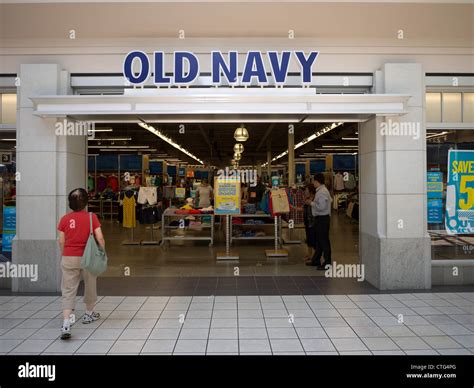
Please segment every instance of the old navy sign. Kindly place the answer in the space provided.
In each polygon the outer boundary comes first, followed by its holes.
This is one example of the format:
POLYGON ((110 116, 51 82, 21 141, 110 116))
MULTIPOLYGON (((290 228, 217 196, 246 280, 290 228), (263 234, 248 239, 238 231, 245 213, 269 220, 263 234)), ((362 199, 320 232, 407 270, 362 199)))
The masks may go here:
MULTIPOLYGON (((296 61, 300 68, 301 80, 302 84, 310 84, 312 80, 312 68, 318 56, 318 51, 312 51, 306 54, 302 51, 269 51, 265 53, 258 51, 247 51, 241 76, 238 72, 238 51, 229 51, 226 58, 221 51, 212 51, 211 56, 211 75, 213 84, 218 85, 226 82, 230 85, 250 85, 255 80, 258 85, 268 85, 270 73, 275 85, 285 85, 291 61, 296 61), (265 66, 264 56, 268 60, 265 66)), ((173 75, 168 77, 165 73, 165 53, 158 51, 153 53, 152 58, 143 51, 133 51, 128 53, 124 61, 123 68, 124 77, 133 85, 141 85, 147 82, 149 78, 153 76, 153 81, 157 86, 180 85, 190 85, 198 78, 200 71, 198 58, 194 53, 186 51, 174 51, 173 56, 173 75)))

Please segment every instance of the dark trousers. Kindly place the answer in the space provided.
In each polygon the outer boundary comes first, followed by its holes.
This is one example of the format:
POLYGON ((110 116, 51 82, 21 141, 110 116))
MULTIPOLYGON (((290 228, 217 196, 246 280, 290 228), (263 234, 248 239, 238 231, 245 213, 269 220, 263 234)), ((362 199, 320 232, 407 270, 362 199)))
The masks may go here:
POLYGON ((315 253, 312 259, 313 264, 320 265, 320 260, 323 255, 325 260, 323 265, 331 263, 331 247, 329 238, 330 220, 330 216, 328 215, 326 216, 316 216, 314 229, 316 246, 315 249, 315 253))

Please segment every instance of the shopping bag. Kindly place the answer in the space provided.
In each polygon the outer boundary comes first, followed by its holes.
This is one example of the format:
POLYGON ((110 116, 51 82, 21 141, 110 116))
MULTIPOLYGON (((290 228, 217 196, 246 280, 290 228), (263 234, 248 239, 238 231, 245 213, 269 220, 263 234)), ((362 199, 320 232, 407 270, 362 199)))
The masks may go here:
POLYGON ((89 213, 90 217, 90 232, 88 240, 81 260, 80 267, 85 270, 86 270, 95 276, 98 276, 105 272, 107 268, 107 263, 108 259, 106 253, 97 243, 94 237, 93 229, 92 224, 92 213, 89 213))
POLYGON ((275 189, 277 190, 272 190, 271 193, 272 207, 273 213, 279 213, 277 214, 285 213, 289 213, 290 210, 288 197, 285 189, 275 189))

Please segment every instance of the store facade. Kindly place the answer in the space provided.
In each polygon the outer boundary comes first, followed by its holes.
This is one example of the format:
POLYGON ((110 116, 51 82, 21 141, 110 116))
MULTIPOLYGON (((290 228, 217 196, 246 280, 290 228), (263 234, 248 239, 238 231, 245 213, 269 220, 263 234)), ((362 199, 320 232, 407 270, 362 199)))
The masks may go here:
MULTIPOLYGON (((15 91, 17 97, 16 142, 17 170, 21 174, 17 184, 17 229, 13 244, 13 264, 39 264, 38 282, 31 282, 27 279, 13 279, 12 290, 23 292, 54 292, 60 290, 59 251, 56 239, 56 222, 67 210, 67 193, 73 188, 86 185, 87 176, 87 140, 85 136, 57 136, 54 125, 64 119, 99 123, 138 122, 142 120, 151 123, 165 119, 178 124, 187 120, 230 120, 237 123, 241 121, 276 120, 291 123, 302 118, 308 122, 357 122, 359 127, 359 184, 360 192, 359 255, 368 282, 380 289, 429 289, 432 284, 473 283, 472 260, 442 260, 434 264, 427 212, 427 130, 473 131, 474 123, 465 115, 455 122, 449 121, 430 122, 432 107, 427 105, 427 92, 472 93, 474 87, 472 46, 469 19, 464 16, 470 6, 457 5, 448 10, 458 16, 449 18, 449 24, 458 19, 458 26, 445 36, 441 43, 430 35, 433 27, 446 10, 445 5, 381 4, 360 16, 367 24, 354 26, 350 9, 356 5, 332 5, 311 4, 297 7, 301 27, 309 37, 297 39, 240 37, 236 38, 187 38, 138 39, 132 30, 125 45, 120 39, 97 36, 90 40, 79 40, 66 47, 63 41, 24 39, 22 48, 6 38, 0 73, 3 93, 15 91), (279 88, 271 71, 266 85, 255 78, 245 88, 245 82, 231 87, 223 81, 217 85, 212 82, 212 52, 236 52, 239 74, 244 73, 249 52, 285 51, 317 54, 309 76, 295 59, 289 63, 287 83, 279 88), (199 70, 191 87, 156 87, 156 79, 143 79, 134 86, 123 75, 125 57, 134 49, 150 54, 161 50, 167 60, 178 50, 194 53, 199 62, 199 70), (347 43, 341 46, 336 38, 323 41, 315 37, 323 26, 313 27, 310 19, 304 16, 306 10, 314 13, 336 12, 345 22, 344 32, 347 43), (423 15, 423 24, 405 21, 403 29, 390 19, 393 32, 380 20, 373 17, 379 12, 387 16, 396 12, 404 21, 410 15, 423 15), (381 34, 379 44, 367 37, 373 27, 381 34), (400 39, 400 30, 406 34, 412 32, 417 39, 400 39), (453 265, 458 267, 462 277, 451 277, 453 265), (398 131, 394 128, 416 128, 418 132, 398 131), (355 31, 361 35, 360 39, 353 38, 355 31)), ((288 135, 289 174, 294 178, 294 142, 300 140, 297 133, 288 135)), ((165 61, 162 78, 176 71, 172 60, 165 61)), ((268 24, 259 36, 272 35, 278 28, 268 24)), ((6 15, 16 16, 18 4, 5 8, 6 15)), ((217 13, 229 11, 228 4, 217 6, 217 13)), ((276 7, 271 11, 273 16, 281 16, 282 9, 276 7)), ((254 11, 262 16, 266 9, 256 5, 254 11)), ((228 36, 236 35, 229 26, 228 36)))

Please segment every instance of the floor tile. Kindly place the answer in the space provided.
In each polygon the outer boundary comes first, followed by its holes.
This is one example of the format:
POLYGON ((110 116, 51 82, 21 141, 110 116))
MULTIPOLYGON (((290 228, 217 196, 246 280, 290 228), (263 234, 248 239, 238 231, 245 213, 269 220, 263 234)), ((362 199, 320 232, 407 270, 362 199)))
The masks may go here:
POLYGON ((239 339, 243 340, 244 339, 267 339, 268 337, 267 329, 265 328, 243 328, 241 327, 237 330, 239 330, 239 339))
POLYGON ((138 340, 147 339, 152 329, 134 329, 126 328, 122 333, 119 338, 119 340, 138 340))
POLYGON ((149 339, 150 340, 172 340, 172 339, 176 340, 178 337, 181 329, 179 328, 159 328, 157 329, 153 329, 150 334, 149 339))
POLYGON ((210 331, 209 337, 210 341, 211 339, 215 340, 222 339, 238 339, 238 332, 237 328, 212 328, 210 331))
POLYGON ((146 341, 146 342, 141 352, 142 354, 153 353, 172 353, 175 347, 176 343, 176 339, 150 339, 146 341))
POLYGON ((196 329, 200 328, 202 329, 206 328, 207 329, 209 328, 211 323, 211 319, 187 319, 184 321, 183 328, 186 329, 196 329))
POLYGON ((118 310, 114 311, 109 315, 108 320, 118 319, 123 320, 128 319, 132 319, 137 312, 138 311, 129 311, 127 310, 117 311, 118 310))
POLYGON ((180 333, 179 338, 181 340, 190 340, 207 339, 209 334, 209 329, 185 329, 183 328, 180 333))
POLYGON ((356 350, 354 351, 340 351, 339 354, 341 356, 353 356, 368 355, 372 355, 372 352, 367 350, 356 350))
POLYGON ((195 311, 189 311, 186 317, 188 319, 210 319, 212 316, 212 310, 197 310, 195 311))
POLYGON ((463 346, 467 348, 470 348, 474 347, 474 335, 453 335, 452 338, 456 341, 463 346))
POLYGON ((367 326, 351 326, 351 327, 357 335, 357 336, 362 337, 367 337, 371 338, 380 337, 387 337, 386 333, 381 329, 379 327, 367 326))
POLYGON ((402 325, 399 325, 395 326, 382 326, 381 329, 390 337, 402 337, 417 336, 406 326, 402 325))
POLYGON ((56 353, 66 353, 71 354, 75 353, 80 346, 84 343, 84 340, 72 338, 68 340, 62 340, 58 339, 51 343, 51 345, 46 348, 43 352, 43 354, 56 353))
POLYGON ((211 328, 215 327, 217 328, 221 328, 238 327, 238 320, 236 319, 222 318, 211 319, 211 328))
POLYGON ((77 350, 76 354, 106 354, 110 350, 113 345, 115 341, 113 340, 91 340, 89 339, 83 343, 81 347, 77 350))
POLYGON ((108 354, 139 354, 145 343, 145 340, 117 340, 109 351, 108 354))
POLYGON ((143 319, 133 318, 129 323, 127 327, 127 329, 150 329, 154 327, 156 325, 157 319, 152 318, 147 319, 143 319))
POLYGON ((442 355, 472 355, 472 354, 469 350, 464 348, 450 349, 443 349, 437 348, 436 350, 442 355))
POLYGON ((268 335, 270 339, 297 339, 298 337, 294 328, 267 328, 268 335))
POLYGON ((408 325, 411 331, 412 331, 418 336, 442 336, 446 334, 444 333, 435 326, 433 325, 416 325, 412 326, 408 325))
POLYGON ((115 340, 119 338, 124 329, 121 328, 117 329, 110 329, 98 328, 90 335, 89 340, 115 340))
POLYGON ((407 350, 404 352, 408 355, 439 355, 439 353, 435 350, 431 349, 431 350, 426 349, 428 350, 407 350))
POLYGON ((300 339, 313 338, 329 338, 323 328, 309 328, 303 327, 305 328, 296 328, 296 330, 297 334, 300 339))
MULTIPOLYGON (((9 319, 7 318, 3 318, 1 319, 0 320, 0 329, 9 329, 13 328, 17 326, 24 321, 24 319, 14 318, 9 319)), ((38 317, 41 318, 51 318, 49 317, 38 317)))
POLYGON ((104 329, 114 329, 123 328, 127 327, 130 321, 131 320, 125 319, 106 319, 99 328, 104 329))
POLYGON ((263 319, 247 318, 239 318, 238 323, 239 327, 247 327, 252 328, 265 327, 265 322, 263 319))
POLYGON ((335 351, 335 349, 332 343, 329 339, 325 338, 301 338, 301 342, 305 351, 308 352, 324 352, 335 351))
POLYGON ((461 325, 456 323, 457 324, 440 324, 436 325, 437 328, 445 334, 450 335, 472 335, 473 333, 465 327, 461 325))
POLYGON ((431 348, 428 344, 423 341, 418 337, 392 337, 392 339, 401 349, 405 351, 414 350, 430 350, 431 348))
POLYGON ((183 325, 184 324, 177 319, 164 319, 160 318, 157 322, 155 326, 155 329, 160 328, 181 328, 183 325))
POLYGON ((331 318, 321 317, 323 318, 318 317, 318 319, 320 323, 323 328, 330 327, 339 327, 348 326, 348 323, 342 318, 331 318))
POLYGON ((386 350, 378 351, 374 350, 372 351, 373 355, 381 355, 379 356, 386 355, 405 355, 405 352, 401 350, 386 350))
POLYGON ((271 351, 270 344, 269 340, 265 339, 242 339, 240 340, 239 341, 239 348, 241 353, 266 352, 267 352, 271 351))
POLYGON ((303 348, 300 341, 297 339, 270 339, 271 346, 273 353, 278 352, 299 351, 303 351, 303 348))
POLYGON ((369 350, 373 351, 394 350, 400 350, 400 348, 389 338, 361 338, 361 339, 368 348, 369 350))
MULTIPOLYGON (((267 328, 271 328, 269 327, 276 328, 292 328, 294 325, 289 318, 266 318, 265 320, 265 324, 267 328)), ((305 318, 300 318, 303 319, 307 319, 305 318)))
POLYGON ((332 338, 340 338, 357 337, 356 333, 349 327, 326 327, 324 329, 329 337, 332 338))
POLYGON ((347 317, 364 317, 366 316, 363 310, 356 308, 353 308, 349 309, 338 309, 338 311, 342 317, 346 318, 347 317))
POLYGON ((215 352, 223 353, 238 352, 239 348, 239 344, 237 339, 210 339, 208 342, 207 349, 207 353, 217 353, 215 352))
POLYGON ((346 322, 350 325, 352 326, 365 327, 375 327, 377 326, 373 320, 368 317, 345 317, 346 322))
POLYGON ((17 339, 24 340, 28 338, 36 332, 39 330, 37 329, 29 329, 13 328, 1 336, 1 339, 17 339))
POLYGON ((207 340, 192 339, 181 339, 177 341, 176 346, 174 352, 174 354, 179 353, 195 353, 199 352, 202 353, 206 352, 207 340))
POLYGON ((16 328, 38 329, 41 328, 47 324, 50 320, 51 319, 46 318, 44 319, 27 319, 23 321, 23 322, 16 326, 16 328))
POLYGON ((313 311, 316 317, 319 318, 339 317, 341 316, 337 309, 331 308, 333 309, 313 309, 313 311))
MULTIPOLYGON (((212 316, 213 319, 218 318, 231 318, 236 319, 238 315, 237 312, 237 310, 214 310, 212 316)), ((239 310, 239 316, 241 316, 241 310, 239 310)), ((260 317, 264 317, 262 313, 260 317)), ((248 310, 243 310, 246 311, 250 311, 248 310)))
POLYGON ((356 351, 367 350, 366 346, 364 344, 360 339, 356 338, 335 338, 331 340, 336 348, 339 352, 344 351, 356 351))
POLYGON ((46 340, 27 340, 21 343, 15 348, 11 351, 12 354, 19 353, 26 353, 39 354, 44 351, 47 347, 51 345, 52 342, 54 342, 54 339, 48 339, 46 340))
POLYGON ((306 317, 306 318, 295 317, 293 320, 293 325, 300 328, 307 327, 319 327, 321 326, 318 320, 315 318, 306 317))
POLYGON ((371 317, 392 317, 392 315, 390 312, 383 308, 363 308, 364 313, 368 316, 371 317))

